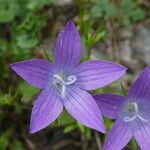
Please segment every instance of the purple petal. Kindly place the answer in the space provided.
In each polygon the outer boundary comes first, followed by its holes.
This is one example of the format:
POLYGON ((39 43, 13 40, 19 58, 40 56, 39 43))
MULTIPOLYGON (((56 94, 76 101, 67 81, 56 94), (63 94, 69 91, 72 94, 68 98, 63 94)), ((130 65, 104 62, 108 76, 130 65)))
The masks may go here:
POLYGON ((104 133, 105 132, 105 128, 101 113, 98 107, 98 106, 92 96, 88 93, 87 92, 80 89, 76 87, 71 88, 71 87, 67 89, 66 94, 66 98, 64 100, 64 104, 67 111, 78 121, 86 126, 104 133))
POLYGON ((134 136, 138 144, 142 150, 149 150, 150 148, 150 125, 147 124, 147 126, 144 122, 140 121, 135 122, 137 123, 136 126, 137 130, 134 134, 134 136))
POLYGON ((35 59, 31 60, 28 60, 12 64, 11 63, 11 68, 20 76, 25 80, 34 86, 35 86, 41 89, 45 88, 49 75, 50 71, 48 70, 50 70, 52 66, 49 61, 45 60, 35 59))
POLYGON ((127 145, 130 140, 132 136, 132 132, 130 128, 128 126, 128 124, 127 124, 120 119, 118 119, 115 123, 114 125, 108 134, 108 135, 104 144, 103 150, 120 150, 127 145))
POLYGON ((130 89, 129 93, 129 97, 140 99, 150 99, 150 67, 147 67, 140 75, 137 79, 133 84, 130 89))
POLYGON ((79 64, 81 57, 81 45, 80 36, 73 22, 71 21, 69 21, 63 31, 62 30, 58 37, 57 42, 55 49, 55 63, 59 65, 59 67, 63 68, 66 67, 70 66, 74 66, 78 64, 79 64))
POLYGON ((106 61, 87 61, 85 62, 80 64, 78 68, 74 71, 74 75, 78 78, 77 83, 82 89, 89 90, 93 90, 97 88, 103 87, 111 83, 119 78, 125 73, 127 69, 125 67, 118 64, 106 61))
POLYGON ((41 93, 32 110, 30 126, 30 133, 34 133, 44 128, 57 119, 58 115, 59 116, 63 109, 63 103, 59 96, 59 94, 57 90, 51 87, 50 89, 46 89, 41 93))
POLYGON ((103 115, 111 119, 115 119, 117 118, 120 111, 121 106, 123 103, 126 97, 112 94, 97 94, 99 95, 95 95, 94 98, 98 104, 99 107, 102 113, 102 115, 103 115))

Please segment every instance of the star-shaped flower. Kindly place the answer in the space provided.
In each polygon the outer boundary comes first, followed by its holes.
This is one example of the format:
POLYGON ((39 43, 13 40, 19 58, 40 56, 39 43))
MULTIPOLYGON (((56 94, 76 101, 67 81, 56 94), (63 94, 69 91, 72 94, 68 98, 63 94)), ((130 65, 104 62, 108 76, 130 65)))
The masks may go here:
POLYGON ((129 142, 132 137, 134 137, 141 148, 143 150, 149 150, 150 148, 150 95, 150 67, 147 67, 141 74, 139 77, 130 88, 128 96, 122 96, 111 94, 105 94, 95 95, 94 97, 96 100, 101 110, 102 114, 112 119, 117 119, 114 125, 110 131, 106 140, 103 150, 120 150, 129 142))
POLYGON ((97 104, 93 98, 86 90, 93 90, 107 85, 118 79, 120 77, 126 72, 126 68, 118 64, 106 61, 88 61, 81 63, 80 62, 82 50, 80 38, 79 34, 75 26, 71 20, 59 35, 58 38, 54 53, 55 61, 52 65, 48 60, 40 60, 38 59, 25 61, 16 63, 11 65, 12 69, 25 80, 31 84, 43 90, 35 104, 33 108, 31 116, 30 129, 30 133, 36 132, 44 128, 54 121, 59 116, 62 111, 64 106, 67 111, 78 121, 86 126, 97 130, 105 133, 105 128, 102 117, 101 113, 97 104))

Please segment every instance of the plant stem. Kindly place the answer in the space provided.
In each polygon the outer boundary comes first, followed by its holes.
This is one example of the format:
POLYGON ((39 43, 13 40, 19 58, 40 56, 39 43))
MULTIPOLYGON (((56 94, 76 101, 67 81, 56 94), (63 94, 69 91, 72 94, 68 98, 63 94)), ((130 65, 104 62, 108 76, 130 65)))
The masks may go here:
POLYGON ((91 59, 90 58, 91 52, 91 48, 89 48, 88 51, 87 56, 87 60, 91 59))
POLYGON ((125 97, 126 93, 125 89, 123 85, 123 82, 120 83, 122 91, 122 92, 125 97))
POLYGON ((83 133, 81 133, 81 137, 82 143, 85 143, 82 145, 82 149, 84 150, 87 150, 88 144, 88 143, 87 139, 83 133))
POLYGON ((102 145, 101 140, 99 136, 99 133, 96 131, 94 131, 95 139, 99 150, 102 150, 102 145))
POLYGON ((46 57, 50 62, 51 60, 46 49, 44 47, 44 53, 46 57))

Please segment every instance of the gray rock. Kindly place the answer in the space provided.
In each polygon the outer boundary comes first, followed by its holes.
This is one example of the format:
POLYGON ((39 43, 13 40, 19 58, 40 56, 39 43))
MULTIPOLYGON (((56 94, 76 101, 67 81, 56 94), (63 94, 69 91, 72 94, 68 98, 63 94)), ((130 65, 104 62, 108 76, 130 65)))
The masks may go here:
POLYGON ((144 64, 149 65, 150 63, 150 28, 141 26, 140 26, 136 28, 133 34, 133 36, 131 40, 131 47, 133 51, 133 54, 134 58, 138 59, 138 60, 144 64))
POLYGON ((73 0, 56 0, 54 3, 54 5, 58 6, 69 5, 73 3, 73 0))
POLYGON ((93 60, 100 60, 105 59, 107 54, 106 49, 107 49, 106 45, 107 44, 103 42, 99 42, 95 45, 96 46, 92 48, 90 58, 93 60))
POLYGON ((120 38, 119 42, 120 56, 120 58, 121 62, 126 66, 131 69, 134 70, 136 68, 137 70, 139 66, 137 58, 134 58, 133 55, 133 51, 131 45, 131 40, 133 36, 131 27, 130 29, 126 29, 124 28, 120 30, 119 33, 119 40, 120 38))

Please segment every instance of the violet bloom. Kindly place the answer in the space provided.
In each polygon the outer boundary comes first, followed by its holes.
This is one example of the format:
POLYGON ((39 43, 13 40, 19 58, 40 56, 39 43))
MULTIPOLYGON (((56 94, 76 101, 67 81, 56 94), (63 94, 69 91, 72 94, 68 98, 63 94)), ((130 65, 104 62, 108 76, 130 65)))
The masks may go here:
POLYGON ((105 142, 103 150, 121 150, 130 140, 133 136, 135 138, 138 144, 141 148, 143 150, 149 150, 150 148, 150 67, 147 67, 141 74, 139 77, 130 88, 128 96, 122 96, 111 94, 103 94, 94 96, 101 110, 102 114, 112 119, 117 119, 114 125, 109 133, 107 138, 105 142))
POLYGON ((111 83, 116 80, 120 77, 126 72, 126 68, 120 65, 111 62, 103 61, 87 61, 80 64, 81 54, 81 43, 79 34, 74 25, 73 22, 70 21, 59 35, 55 49, 54 55, 55 57, 55 63, 53 64, 46 60, 40 60, 38 59, 25 61, 16 63, 11 65, 12 69, 25 80, 31 84, 43 90, 35 104, 33 108, 31 116, 30 129, 30 133, 36 132, 44 128, 57 119, 62 111, 64 106, 67 111, 79 122, 84 125, 102 132, 105 132, 105 128, 100 110, 96 102, 90 94, 85 90, 93 90, 97 88, 105 86, 111 83))

